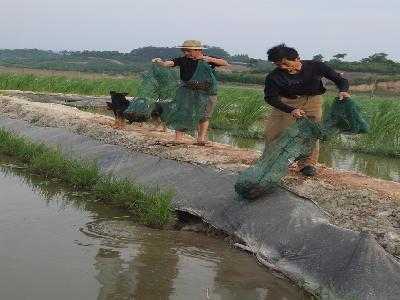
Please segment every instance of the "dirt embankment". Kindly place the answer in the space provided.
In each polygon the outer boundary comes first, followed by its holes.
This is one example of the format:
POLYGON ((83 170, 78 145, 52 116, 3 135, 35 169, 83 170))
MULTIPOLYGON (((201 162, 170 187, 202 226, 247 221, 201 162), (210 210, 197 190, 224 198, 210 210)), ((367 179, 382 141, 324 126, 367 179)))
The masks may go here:
POLYGON ((400 93, 400 81, 386 81, 384 82, 379 82, 372 84, 368 84, 352 85, 350 89, 354 92, 363 92, 382 91, 396 93, 400 93))
MULTIPOLYGON (((184 140, 186 144, 176 145, 169 143, 173 138, 173 131, 163 132, 154 130, 153 126, 147 124, 127 126, 124 130, 116 130, 112 128, 114 121, 112 117, 83 111, 60 104, 33 102, 26 98, 6 96, 0 96, 0 114, 10 117, 24 120, 42 126, 61 127, 94 138, 103 142, 120 145, 131 151, 139 151, 165 158, 188 162, 236 172, 248 167, 261 153, 256 151, 240 149, 219 143, 212 143, 210 147, 202 147, 193 145, 193 138, 186 136, 184 140)), ((338 226, 359 231, 367 231, 374 235, 379 243, 393 255, 400 256, 400 183, 371 178, 356 173, 331 169, 321 165, 318 169, 318 175, 314 178, 305 178, 295 173, 290 174, 284 178, 282 185, 296 193, 313 201, 329 215, 332 223, 338 226)))

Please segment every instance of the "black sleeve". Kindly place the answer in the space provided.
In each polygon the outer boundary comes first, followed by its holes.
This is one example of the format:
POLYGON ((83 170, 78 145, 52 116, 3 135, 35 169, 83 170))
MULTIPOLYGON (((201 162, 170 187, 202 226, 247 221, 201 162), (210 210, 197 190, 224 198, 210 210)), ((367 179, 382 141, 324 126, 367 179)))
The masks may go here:
POLYGON ((172 60, 174 63, 174 67, 179 66, 181 66, 183 63, 184 57, 176 57, 178 58, 173 58, 172 60))
POLYGON ((286 104, 281 101, 281 98, 279 94, 279 89, 277 85, 267 76, 266 81, 265 79, 264 97, 265 101, 272 106, 282 111, 287 113, 291 113, 295 108, 286 104))
POLYGON ((322 76, 334 82, 338 89, 342 92, 347 92, 349 89, 349 85, 348 80, 344 78, 338 73, 330 67, 324 63, 323 62, 319 62, 319 68, 322 76))

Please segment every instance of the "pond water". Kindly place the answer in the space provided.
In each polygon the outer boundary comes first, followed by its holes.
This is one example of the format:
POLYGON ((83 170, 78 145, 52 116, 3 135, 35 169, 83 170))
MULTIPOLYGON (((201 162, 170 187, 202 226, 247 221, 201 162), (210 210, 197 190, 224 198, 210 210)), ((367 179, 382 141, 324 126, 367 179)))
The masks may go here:
POLYGON ((220 239, 193 232, 166 230, 158 230, 138 225, 121 211, 87 200, 91 196, 70 191, 56 182, 46 181, 34 175, 28 175, 25 170, 2 158, 0 164, 0 299, 14 300, 79 299, 213 299, 310 299, 303 292, 286 281, 275 277, 264 267, 259 265, 254 257, 231 247, 220 239))
MULTIPOLYGON (((358 153, 347 150, 332 149, 321 143, 319 162, 331 167, 344 170, 354 171, 373 177, 400 182, 400 158, 389 157, 358 153)), ((249 148, 263 151, 264 147, 264 141, 259 139, 245 138, 233 136, 226 132, 215 130, 211 130, 209 136, 210 140, 235 146, 241 148, 249 148)))

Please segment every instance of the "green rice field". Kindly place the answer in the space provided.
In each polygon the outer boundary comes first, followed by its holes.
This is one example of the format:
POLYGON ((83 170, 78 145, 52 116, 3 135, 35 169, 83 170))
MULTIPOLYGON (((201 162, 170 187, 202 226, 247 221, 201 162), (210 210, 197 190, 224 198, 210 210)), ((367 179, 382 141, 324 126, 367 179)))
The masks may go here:
MULTIPOLYGON (((360 106, 370 126, 370 130, 368 134, 341 139, 336 139, 330 143, 333 147, 350 149, 354 151, 381 155, 400 156, 400 97, 393 94, 377 94, 372 98, 366 93, 353 94, 353 98, 360 106)), ((219 88, 218 101, 211 122, 211 128, 228 131, 230 134, 244 137, 263 138, 263 119, 270 109, 270 106, 266 105, 263 99, 263 91, 261 86, 234 86, 224 85, 219 88)), ((84 78, 75 78, 60 76, 40 76, 32 74, 21 74, 1 73, 0 78, 0 89, 5 90, 9 89, 44 92, 50 92, 69 93, 85 95, 106 95, 112 90, 128 92, 132 96, 136 95, 141 83, 137 78, 124 78, 114 79, 109 77, 92 79, 84 78)), ((335 95, 332 91, 324 95, 325 102, 331 101, 335 95)))

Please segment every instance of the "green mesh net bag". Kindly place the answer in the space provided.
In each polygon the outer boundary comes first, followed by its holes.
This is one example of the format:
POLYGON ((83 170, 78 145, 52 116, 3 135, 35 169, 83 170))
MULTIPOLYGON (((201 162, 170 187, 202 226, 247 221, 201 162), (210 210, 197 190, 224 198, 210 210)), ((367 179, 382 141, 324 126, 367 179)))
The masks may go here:
POLYGON ((155 110, 160 114, 163 107, 165 111, 168 111, 168 106, 170 102, 175 96, 176 90, 178 86, 178 74, 172 70, 161 67, 153 64, 150 70, 142 75, 142 81, 135 98, 130 102, 128 107, 123 112, 125 118, 130 122, 143 122, 149 120, 155 110))
POLYGON ((242 172, 238 178, 235 187, 236 192, 243 197, 249 199, 256 198, 264 194, 272 192, 278 185, 281 179, 288 171, 288 167, 289 163, 306 156, 312 151, 316 141, 321 134, 319 125, 316 123, 306 118, 300 119, 287 129, 283 133, 275 143, 268 148, 268 153, 264 152, 260 159, 257 160, 255 164, 242 172))
POLYGON ((173 99, 179 84, 179 80, 177 72, 173 70, 169 69, 153 64, 150 71, 145 73, 142 77, 142 81, 137 93, 137 97, 162 101, 168 99, 173 99))
POLYGON ((197 128, 198 123, 205 118, 206 110, 208 104, 211 96, 216 95, 217 91, 217 82, 210 66, 206 63, 202 61, 198 61, 196 70, 191 79, 187 82, 181 83, 176 92, 174 99, 169 103, 169 107, 163 114, 162 118, 168 127, 181 131, 193 130, 197 128))
POLYGON ((144 74, 141 85, 138 90, 137 97, 129 106, 125 112, 125 116, 135 120, 149 118, 154 110, 160 115, 162 121, 169 127, 176 130, 183 131, 193 130, 197 128, 198 123, 205 118, 207 107, 211 96, 216 95, 217 91, 217 82, 210 66, 205 61, 198 61, 197 67, 191 79, 187 82, 180 83, 178 79, 178 75, 175 71, 155 65, 152 65, 151 71, 144 74))
POLYGON ((271 192, 279 185, 281 178, 287 174, 290 162, 306 158, 310 154, 318 139, 329 139, 334 135, 340 133, 366 133, 368 129, 368 125, 362 117, 358 106, 350 99, 343 101, 336 99, 328 109, 322 125, 305 118, 297 120, 294 124, 284 131, 274 144, 268 147, 268 151, 264 151, 263 155, 252 166, 240 173, 235 186, 235 191, 242 197, 248 199, 254 199, 271 192))
POLYGON ((344 100, 340 100, 336 97, 332 104, 328 107, 327 112, 325 115, 322 127, 323 127, 324 138, 328 139, 336 133, 353 134, 358 134, 367 133, 368 129, 368 124, 364 119, 361 114, 360 109, 356 102, 349 98, 344 100))
POLYGON ((130 122, 142 122, 146 121, 150 118, 152 110, 153 110, 155 105, 153 101, 151 101, 146 98, 135 98, 134 100, 130 102, 127 108, 123 113, 125 118, 130 122))

